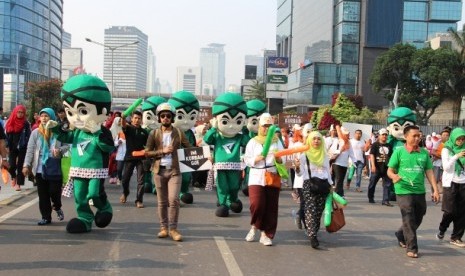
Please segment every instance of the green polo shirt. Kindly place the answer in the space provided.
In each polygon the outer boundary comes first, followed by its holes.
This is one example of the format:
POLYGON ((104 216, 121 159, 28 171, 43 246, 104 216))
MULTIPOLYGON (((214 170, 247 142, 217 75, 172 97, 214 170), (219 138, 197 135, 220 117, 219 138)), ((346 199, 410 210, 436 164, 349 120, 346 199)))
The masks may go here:
POLYGON ((425 171, 433 168, 432 162, 426 149, 420 148, 419 152, 417 151, 408 152, 405 146, 395 149, 387 166, 395 170, 401 178, 401 180, 394 184, 395 193, 399 195, 418 194, 425 194, 426 192, 424 183, 425 179, 425 171))

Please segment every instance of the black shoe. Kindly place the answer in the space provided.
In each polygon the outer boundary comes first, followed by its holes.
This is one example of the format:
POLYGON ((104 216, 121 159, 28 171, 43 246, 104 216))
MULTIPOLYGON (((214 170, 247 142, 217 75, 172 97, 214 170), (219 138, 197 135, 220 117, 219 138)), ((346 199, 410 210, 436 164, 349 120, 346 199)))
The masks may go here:
POLYGON ((58 210, 56 210, 57 216, 60 221, 63 221, 64 219, 64 214, 62 210, 60 209, 58 210))
POLYGON ((436 237, 437 239, 442 240, 444 238, 445 234, 445 232, 439 231, 436 235, 436 237))
POLYGON ((395 206, 393 205, 388 202, 383 202, 382 205, 390 207, 391 207, 395 206))
POLYGON ((317 238, 315 237, 311 237, 310 239, 311 247, 315 249, 318 248, 319 244, 319 242, 317 238))
POLYGON ((372 204, 376 203, 373 199, 369 199, 369 203, 373 203, 372 204))
POLYGON ((51 220, 41 219, 43 220, 40 220, 37 224, 41 226, 46 225, 51 223, 51 220))

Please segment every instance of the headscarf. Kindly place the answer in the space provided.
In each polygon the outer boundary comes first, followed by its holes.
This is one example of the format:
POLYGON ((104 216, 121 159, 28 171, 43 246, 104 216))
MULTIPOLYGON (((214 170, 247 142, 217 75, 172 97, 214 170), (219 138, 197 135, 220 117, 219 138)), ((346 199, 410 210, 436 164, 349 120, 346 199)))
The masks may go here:
MULTIPOLYGON (((462 137, 460 136, 465 136, 465 130, 461 128, 456 128, 451 132, 449 140, 443 145, 452 152, 453 152, 454 155, 461 152, 461 151, 465 150, 465 143, 464 143, 460 146, 459 147, 456 143, 457 138, 462 137)), ((455 162, 455 171, 459 176, 462 170, 462 166, 460 166, 458 162, 455 162)), ((463 166, 465 166, 465 157, 464 157, 459 158, 459 159, 463 166)))
MULTIPOLYGON (((41 160, 42 164, 46 164, 47 159, 49 158, 50 152, 50 146, 53 142, 55 139, 52 138, 53 134, 50 129, 45 128, 45 124, 39 123, 38 131, 41 135, 39 137, 42 143, 42 155, 41 160)), ((39 115, 43 113, 45 113, 49 116, 51 120, 55 121, 56 119, 55 112, 50 108, 43 108, 39 113, 39 115)))
POLYGON ((13 110, 9 118, 6 123, 5 127, 5 131, 8 133, 19 133, 22 131, 26 121, 26 108, 22 105, 17 105, 13 110), (17 112, 20 111, 20 110, 24 112, 24 116, 22 118, 18 118, 17 116, 17 112))
MULTIPOLYGON (((258 130, 257 136, 254 137, 255 140, 262 145, 264 145, 265 141, 266 141, 267 133, 270 129, 269 127, 266 131, 264 131, 263 126, 260 126, 258 130)), ((272 143, 276 143, 278 141, 278 137, 275 135, 273 135, 272 142, 272 143)))
POLYGON ((323 163, 327 154, 326 152, 324 140, 322 135, 317 131, 312 131, 308 136, 306 140, 306 145, 308 145, 310 149, 305 152, 309 162, 319 167, 323 166, 323 163), (321 142, 318 148, 313 148, 312 143, 314 137, 320 137, 321 142))
POLYGON ((114 117, 113 120, 112 124, 110 128, 110 131, 114 140, 118 137, 119 132, 123 131, 122 130, 122 126, 119 124, 121 120, 121 117, 114 117))

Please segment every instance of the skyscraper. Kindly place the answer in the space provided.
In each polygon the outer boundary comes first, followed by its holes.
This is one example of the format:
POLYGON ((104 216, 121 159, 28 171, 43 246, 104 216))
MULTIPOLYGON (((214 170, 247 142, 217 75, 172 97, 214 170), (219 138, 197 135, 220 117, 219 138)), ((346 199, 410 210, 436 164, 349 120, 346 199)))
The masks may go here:
POLYGON ((205 48, 201 48, 200 53, 200 61, 199 63, 202 70, 202 95, 216 96, 225 91, 225 61, 224 44, 212 43, 205 48))
POLYGON ((72 43, 72 35, 69 33, 65 31, 63 31, 62 34, 62 49, 67 48, 71 48, 72 43))
POLYGON ((103 78, 116 97, 122 95, 133 94, 144 94, 147 90, 147 59, 148 39, 147 35, 135 27, 131 26, 114 26, 104 30, 104 43, 106 46, 104 50, 104 61, 103 78), (134 44, 137 40, 139 42, 134 44))
POLYGON ((16 85, 17 79, 20 79, 20 83, 36 80, 43 80, 51 78, 60 78, 61 68, 62 29, 63 15, 63 0, 52 0, 48 1, 0 1, 0 85, 0 105, 2 101, 6 112, 17 104, 22 102, 24 97, 24 85, 16 85), (5 88, 4 81, 5 75, 10 83, 5 88), (15 75, 19 65, 19 76, 15 75))
POLYGON ((295 103, 327 104, 331 102, 331 96, 337 92, 348 94, 358 94, 363 96, 365 104, 373 108, 380 108, 388 102, 380 95, 374 94, 368 80, 377 56, 384 52, 396 43, 410 43, 418 47, 423 47, 430 36, 440 32, 446 32, 448 28, 456 29, 456 24, 461 18, 462 0, 336 0, 332 1, 322 0, 278 0, 277 37, 277 55, 290 57, 290 73, 288 77, 288 99, 295 99, 295 103), (305 61, 311 61, 312 65, 304 68, 298 66, 305 61))
POLYGON ((176 91, 185 90, 193 93, 196 95, 201 95, 201 83, 202 75, 200 67, 177 67, 177 76, 176 91))
POLYGON ((154 54, 151 46, 149 46, 148 48, 147 73, 147 92, 152 94, 158 92, 156 88, 156 57, 154 54))
POLYGON ((245 58, 245 63, 246 67, 248 65, 256 66, 257 70, 256 71, 256 78, 259 79, 264 80, 264 58, 263 56, 255 55, 246 55, 245 58))

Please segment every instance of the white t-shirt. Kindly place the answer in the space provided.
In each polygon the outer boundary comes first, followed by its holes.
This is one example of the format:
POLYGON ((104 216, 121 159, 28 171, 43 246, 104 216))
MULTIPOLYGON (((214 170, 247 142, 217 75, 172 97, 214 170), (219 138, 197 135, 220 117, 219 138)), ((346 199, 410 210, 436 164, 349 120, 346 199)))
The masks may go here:
POLYGON ((364 163, 364 150, 365 144, 362 140, 350 139, 351 146, 356 160, 352 160, 352 161, 355 165, 356 161, 362 161, 360 162, 364 163))
MULTIPOLYGON (((168 154, 166 155, 165 155, 161 158, 160 163, 161 166, 172 166, 172 154, 168 154)), ((172 140, 171 137, 172 132, 163 132, 163 147, 167 147, 167 146, 171 145, 172 140)))

